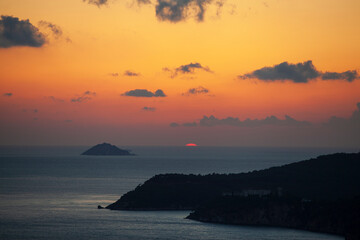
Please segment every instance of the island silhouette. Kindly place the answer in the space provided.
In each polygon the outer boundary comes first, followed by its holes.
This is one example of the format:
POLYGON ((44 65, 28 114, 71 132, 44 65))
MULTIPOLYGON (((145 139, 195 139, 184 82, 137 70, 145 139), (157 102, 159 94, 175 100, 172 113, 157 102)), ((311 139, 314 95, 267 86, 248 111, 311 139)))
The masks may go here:
POLYGON ((109 143, 103 143, 94 146, 82 153, 81 155, 85 155, 102 156, 123 156, 125 155, 130 156, 135 154, 130 153, 130 151, 122 149, 119 148, 114 145, 112 145, 109 143))

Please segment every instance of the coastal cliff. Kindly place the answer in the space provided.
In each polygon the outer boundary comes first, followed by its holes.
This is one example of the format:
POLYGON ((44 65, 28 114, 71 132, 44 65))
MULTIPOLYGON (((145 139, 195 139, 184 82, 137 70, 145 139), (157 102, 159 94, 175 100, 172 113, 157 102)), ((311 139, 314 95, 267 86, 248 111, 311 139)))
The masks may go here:
POLYGON ((156 175, 132 191, 125 194, 117 201, 105 208, 116 210, 195 210, 187 218, 205 222, 246 225, 260 225, 295 228, 312 231, 343 235, 349 240, 360 239, 358 229, 360 229, 360 209, 359 205, 360 187, 360 153, 337 153, 286 165, 253 172, 234 174, 216 174, 202 175, 166 174, 156 175))
POLYGON ((256 194, 266 192, 271 195, 293 196, 311 200, 334 200, 342 198, 351 198, 360 194, 360 153, 354 153, 350 154, 342 153, 337 153, 286 165, 253 172, 234 174, 211 174, 207 175, 163 174, 157 175, 151 178, 131 191, 125 194, 117 201, 107 207, 108 209, 119 210, 194 209, 204 204, 210 200, 225 195, 252 195, 251 191, 256 194))

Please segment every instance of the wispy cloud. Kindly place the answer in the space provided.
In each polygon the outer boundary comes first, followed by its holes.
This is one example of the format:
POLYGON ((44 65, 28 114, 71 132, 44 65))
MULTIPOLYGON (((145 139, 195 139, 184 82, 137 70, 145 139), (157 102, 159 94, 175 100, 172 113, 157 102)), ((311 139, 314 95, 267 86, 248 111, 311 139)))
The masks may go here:
POLYGON ((70 101, 74 103, 80 103, 93 99, 91 98, 96 96, 96 92, 87 91, 82 94, 82 95, 72 98, 70 101))
MULTIPOLYGON (((214 6, 216 9, 216 13, 219 17, 222 8, 226 0, 132 0, 138 3, 138 5, 151 5, 155 7, 155 13, 158 20, 167 22, 176 23, 184 21, 190 18, 194 18, 198 22, 204 22, 205 14, 209 6, 214 6)), ((107 0, 83 0, 83 2, 100 7, 108 4, 110 2, 107 0)))
POLYGON ((190 96, 202 94, 206 94, 209 93, 209 90, 201 86, 200 86, 196 88, 191 88, 186 92, 181 95, 185 96, 190 96))
POLYGON ((60 38, 63 34, 63 33, 62 29, 58 26, 52 23, 46 21, 40 20, 38 24, 43 27, 50 29, 55 38, 60 38))
POLYGON ((194 74, 195 72, 195 70, 202 70, 208 72, 213 73, 213 71, 211 71, 209 67, 205 66, 202 66, 200 63, 196 62, 195 63, 191 63, 183 65, 180 66, 172 70, 172 69, 167 68, 163 68, 163 71, 171 72, 171 77, 173 78, 177 76, 179 74, 194 74))
POLYGON ((109 73, 110 76, 114 77, 118 77, 119 75, 119 73, 109 73))
POLYGON ((125 92, 121 95, 123 96, 138 97, 166 97, 165 92, 164 94, 163 90, 159 89, 154 92, 149 91, 146 89, 136 89, 125 92))
POLYGON ((13 93, 4 93, 3 96, 5 97, 9 97, 13 96, 13 93))
POLYGON ((54 102, 64 102, 64 100, 59 98, 57 98, 53 96, 48 96, 50 97, 45 97, 48 99, 54 102))
POLYGON ((124 72, 124 76, 135 77, 141 75, 139 73, 133 72, 128 70, 124 72))
POLYGON ((83 2, 85 2, 89 4, 95 5, 99 7, 103 5, 106 5, 108 2, 108 0, 83 0, 83 2))
POLYGON ((201 22, 203 21, 206 10, 209 5, 215 5, 218 9, 217 13, 221 12, 218 10, 221 9, 223 5, 224 0, 156 0, 155 6, 156 14, 157 18, 161 21, 166 21, 174 23, 180 22, 185 20, 190 17, 194 17, 196 21, 201 22))
POLYGON ((340 73, 336 72, 326 72, 322 74, 322 79, 325 80, 345 80, 349 82, 355 81, 354 80, 359 78, 359 75, 356 70, 351 70, 344 72, 340 73))
POLYGON ((43 32, 48 34, 47 35, 47 36, 51 35, 57 40, 62 39, 64 39, 69 43, 73 41, 68 37, 64 36, 63 32, 60 26, 57 25, 53 23, 46 21, 42 20, 38 22, 38 25, 43 32))

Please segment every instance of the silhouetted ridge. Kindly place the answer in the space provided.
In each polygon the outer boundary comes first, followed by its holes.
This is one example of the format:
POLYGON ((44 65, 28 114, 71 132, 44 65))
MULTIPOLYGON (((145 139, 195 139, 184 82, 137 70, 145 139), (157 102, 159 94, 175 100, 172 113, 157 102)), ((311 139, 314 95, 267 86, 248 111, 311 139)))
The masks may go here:
POLYGON ((188 218, 201 221, 230 224, 253 225, 263 225, 296 228, 300 229, 344 235, 349 239, 359 239, 360 219, 360 200, 356 197, 360 195, 360 153, 338 153, 330 155, 319 156, 317 158, 263 170, 236 174, 213 174, 205 175, 163 174, 157 175, 148 180, 144 184, 125 194, 117 201, 105 208, 116 210, 196 210, 188 218))
POLYGON ((143 185, 139 185, 136 189, 125 194, 116 202, 108 206, 109 209, 131 209, 135 210, 139 209, 193 209, 212 198, 223 195, 239 195, 245 190, 270 190, 272 195, 280 193, 284 195, 294 196, 311 200, 326 200, 344 198, 350 198, 356 195, 360 195, 360 153, 347 154, 345 153, 338 153, 330 155, 320 156, 317 158, 290 164, 279 167, 274 167, 264 170, 235 174, 215 174, 203 175, 165 174, 157 175, 146 181, 143 185))
POLYGON ((83 153, 81 154, 84 155, 133 155, 128 150, 124 150, 117 147, 108 143, 101 143, 103 144, 99 144, 93 147, 92 147, 83 153))

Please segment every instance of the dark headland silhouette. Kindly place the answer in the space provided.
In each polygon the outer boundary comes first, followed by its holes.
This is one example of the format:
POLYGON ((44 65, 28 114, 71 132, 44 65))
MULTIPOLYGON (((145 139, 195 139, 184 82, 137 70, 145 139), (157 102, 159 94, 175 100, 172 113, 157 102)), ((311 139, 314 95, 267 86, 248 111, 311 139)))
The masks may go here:
POLYGON ((134 155, 127 150, 121 149, 115 146, 108 143, 103 143, 92 147, 86 151, 81 154, 82 155, 98 155, 96 156, 105 155, 111 156, 128 155, 134 155))
POLYGON ((117 201, 105 208, 113 210, 190 210, 194 211, 186 218, 206 222, 246 225, 286 227, 340 235, 345 236, 347 240, 360 239, 360 153, 338 153, 317 157, 317 158, 263 170, 236 174, 215 174, 203 175, 165 174, 157 175, 148 180, 144 184, 125 194, 117 201))

